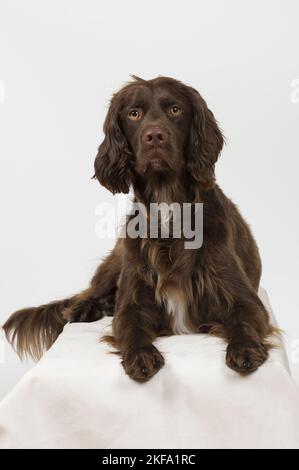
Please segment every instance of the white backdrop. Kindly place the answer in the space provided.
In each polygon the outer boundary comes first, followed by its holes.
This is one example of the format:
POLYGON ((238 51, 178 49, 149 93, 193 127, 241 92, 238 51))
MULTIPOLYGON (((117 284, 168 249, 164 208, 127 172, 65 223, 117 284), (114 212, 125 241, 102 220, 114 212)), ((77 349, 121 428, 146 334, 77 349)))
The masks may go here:
MULTIPOLYGON (((218 181, 224 190, 239 206, 244 216, 250 223, 260 248, 264 267, 262 284, 267 290, 280 326, 284 329, 294 377, 299 381, 299 299, 298 292, 299 230, 298 213, 299 191, 298 183, 299 117, 299 3, 295 0, 265 1, 212 0, 208 2, 196 0, 107 1, 85 0, 0 0, 0 208, 1 212, 0 275, 0 323, 17 308, 35 305, 68 295, 85 287, 99 260, 114 243, 112 239, 98 239, 95 233, 97 218, 95 210, 100 201, 112 201, 114 197, 90 179, 93 169, 93 160, 102 137, 102 125, 110 95, 134 74, 149 79, 161 74, 175 77, 199 89, 220 122, 227 139, 227 144, 217 168, 218 181)), ((21 364, 8 345, 0 340, 0 396, 4 395, 31 364, 21 364)))

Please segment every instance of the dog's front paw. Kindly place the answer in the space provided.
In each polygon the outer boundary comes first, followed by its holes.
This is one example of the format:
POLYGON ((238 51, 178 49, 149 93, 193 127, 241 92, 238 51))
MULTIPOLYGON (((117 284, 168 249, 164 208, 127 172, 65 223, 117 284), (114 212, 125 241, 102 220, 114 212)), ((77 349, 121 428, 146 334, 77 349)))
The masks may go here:
POLYGON ((140 382, 144 382, 148 380, 160 370, 164 366, 165 362, 163 357, 159 351, 153 345, 149 345, 151 346, 141 348, 127 354, 123 359, 122 364, 126 373, 133 379, 140 382))
POLYGON ((247 339, 242 341, 234 340, 228 345, 226 355, 226 362, 227 366, 236 371, 242 374, 246 374, 250 373, 254 371, 261 365, 265 362, 268 357, 268 350, 266 346, 262 343, 251 339, 247 339))

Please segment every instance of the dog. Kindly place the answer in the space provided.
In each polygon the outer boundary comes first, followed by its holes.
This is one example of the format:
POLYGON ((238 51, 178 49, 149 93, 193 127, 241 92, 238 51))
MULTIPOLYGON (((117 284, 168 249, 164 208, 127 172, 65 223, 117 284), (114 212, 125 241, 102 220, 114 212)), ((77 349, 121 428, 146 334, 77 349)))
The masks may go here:
MULTIPOLYGON (((261 262, 257 246, 249 227, 231 200, 226 197, 215 181, 215 164, 224 145, 224 137, 214 117, 203 98, 195 89, 169 77, 158 77, 148 81, 132 75, 133 80, 113 95, 104 124, 104 139, 99 148, 94 165, 94 178, 112 193, 128 193, 132 187, 135 201, 145 207, 145 219, 149 218, 149 208, 152 203, 190 204, 193 220, 195 204, 203 204, 203 242, 200 248, 186 250, 184 234, 180 237, 120 237, 112 251, 99 266, 88 288, 74 296, 34 308, 28 308, 15 312, 3 326, 6 336, 21 357, 28 354, 37 359, 51 346, 67 322, 92 322, 106 315, 112 316, 112 335, 104 338, 116 347, 121 356, 124 370, 134 380, 143 382, 154 376, 164 365, 164 358, 153 343, 157 336, 177 334, 210 333, 224 338, 227 343, 226 365, 241 374, 253 372, 266 360, 272 344, 270 338, 275 332, 266 310, 257 293, 261 275, 261 262)), ((133 218, 132 213, 126 221, 127 226, 133 218)))

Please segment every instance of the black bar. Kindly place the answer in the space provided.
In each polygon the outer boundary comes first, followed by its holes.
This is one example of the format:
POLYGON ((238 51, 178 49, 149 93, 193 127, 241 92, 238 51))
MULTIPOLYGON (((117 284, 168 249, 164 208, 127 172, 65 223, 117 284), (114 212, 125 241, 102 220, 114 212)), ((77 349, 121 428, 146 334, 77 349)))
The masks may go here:
POLYGON ((90 468, 103 468, 119 466, 126 468, 140 468, 145 466, 149 468, 154 465, 180 466, 193 468, 199 466, 203 469, 207 469, 216 464, 223 466, 229 465, 230 470, 235 467, 242 470, 242 467, 250 465, 254 468, 259 467, 263 462, 267 462, 267 467, 273 461, 276 465, 280 463, 285 467, 287 458, 289 455, 291 463, 294 458, 294 452, 288 452, 278 449, 269 450, 265 449, 256 450, 212 449, 210 450, 200 449, 90 449, 86 450, 82 449, 40 449, 36 450, 32 449, 28 450, 20 449, 10 450, 3 450, 1 456, 10 464, 30 465, 30 469, 34 468, 35 463, 37 468, 41 468, 44 464, 59 467, 62 462, 66 462, 68 466, 79 465, 85 469, 90 468))

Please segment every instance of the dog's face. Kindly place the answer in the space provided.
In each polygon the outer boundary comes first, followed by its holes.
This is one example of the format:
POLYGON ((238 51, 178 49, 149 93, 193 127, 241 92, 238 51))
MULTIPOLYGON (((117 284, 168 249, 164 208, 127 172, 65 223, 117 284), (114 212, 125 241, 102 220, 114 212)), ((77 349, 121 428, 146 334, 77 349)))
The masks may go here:
POLYGON ((184 163, 185 146, 188 141, 192 110, 191 104, 183 92, 174 81, 170 81, 163 79, 159 79, 149 84, 137 83, 124 94, 123 105, 120 111, 120 123, 134 157, 134 170, 141 175, 148 175, 157 173, 164 174, 171 173, 179 174, 184 163))
POLYGON ((189 176, 193 182, 197 182, 203 189, 207 189, 214 185, 214 165, 223 146, 223 138, 212 113, 207 107, 205 102, 196 90, 170 78, 162 77, 147 81, 134 77, 135 81, 131 82, 113 96, 104 126, 105 138, 99 149, 95 162, 95 176, 101 184, 114 193, 121 192, 127 193, 131 184, 136 180, 136 176, 148 179, 157 176, 170 176, 178 178, 183 172, 189 176))

